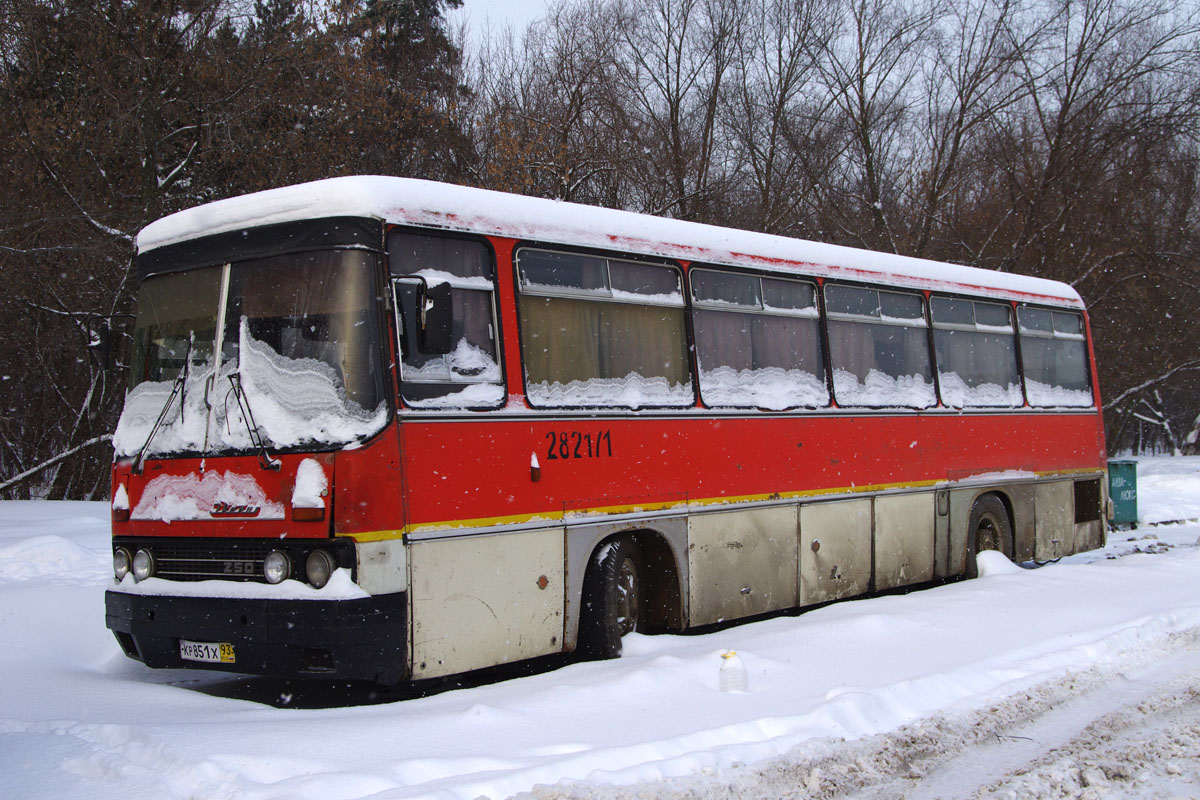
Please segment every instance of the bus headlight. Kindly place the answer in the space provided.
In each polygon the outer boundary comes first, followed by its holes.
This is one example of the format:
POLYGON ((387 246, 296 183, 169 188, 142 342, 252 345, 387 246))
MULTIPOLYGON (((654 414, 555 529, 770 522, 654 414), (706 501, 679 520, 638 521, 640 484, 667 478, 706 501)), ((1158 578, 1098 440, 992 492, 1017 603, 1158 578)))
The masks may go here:
POLYGON ((278 550, 272 550, 265 558, 263 564, 264 576, 268 584, 277 584, 289 578, 291 573, 291 561, 287 554, 278 550))
POLYGON ((141 581, 153 576, 155 569, 155 561, 151 552, 146 549, 139 549, 133 557, 132 566, 132 572, 136 581, 141 581))
POLYGON ((309 554, 306 563, 306 575, 309 583, 316 588, 319 589, 326 585, 329 580, 336 565, 331 555, 323 550, 315 550, 309 554))
POLYGON ((119 583, 132 569, 133 556, 127 548, 119 547, 114 550, 113 559, 113 568, 116 579, 119 583))

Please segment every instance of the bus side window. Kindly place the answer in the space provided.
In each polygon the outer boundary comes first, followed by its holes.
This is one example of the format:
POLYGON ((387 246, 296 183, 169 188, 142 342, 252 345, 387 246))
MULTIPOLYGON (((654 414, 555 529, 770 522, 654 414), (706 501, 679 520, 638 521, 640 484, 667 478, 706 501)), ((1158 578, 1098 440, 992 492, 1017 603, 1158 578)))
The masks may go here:
POLYGON ((805 282, 693 268, 689 273, 693 304, 693 323, 702 402, 711 407, 737 407, 776 410, 799 407, 821 407, 829 404, 821 345, 815 285, 805 282))
POLYGON ((1025 403, 1018 371, 1015 332, 1010 307, 1004 304, 933 296, 931 300, 931 312, 934 330, 935 351, 943 403, 952 408, 1020 407, 1025 403))
POLYGON ((693 404, 694 396, 687 354, 685 310, 679 270, 669 266, 620 260, 600 256, 525 248, 516 254, 521 291, 520 306, 521 342, 528 401, 538 407, 685 407, 693 404))
MULTIPOLYGON (((396 230, 388 236, 388 260, 390 273, 397 277, 420 277, 430 286, 449 285, 453 324, 450 333, 450 352, 444 355, 421 353, 414 345, 403 349, 401 366, 401 392, 404 403, 415 408, 490 408, 502 404, 505 394, 498 354, 494 285, 494 266, 490 249, 479 241, 396 230)), ((401 281, 396 293, 416 292, 419 284, 401 281)), ((416 331, 412 320, 403 320, 404 328, 416 331)))
POLYGON ((835 398, 840 406, 928 408, 938 404, 933 381, 923 300, 918 294, 826 283, 825 295, 835 398))
POLYGON ((1023 305, 1017 307, 1021 343, 1022 364, 1026 390, 1030 405, 1037 407, 1090 407, 1093 402, 1088 366, 1088 355, 1082 315, 1075 312, 1047 309, 1023 305))

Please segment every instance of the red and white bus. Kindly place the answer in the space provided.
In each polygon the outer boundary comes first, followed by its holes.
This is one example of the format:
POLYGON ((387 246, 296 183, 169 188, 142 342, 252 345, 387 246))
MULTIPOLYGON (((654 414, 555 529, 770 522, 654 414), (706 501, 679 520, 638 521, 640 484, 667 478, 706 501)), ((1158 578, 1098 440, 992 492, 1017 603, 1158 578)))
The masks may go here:
POLYGON ((207 204, 152 223, 138 236, 138 301, 128 398, 116 432, 112 492, 115 580, 106 595, 107 623, 128 655, 154 667, 192 666, 260 674, 362 679, 386 683, 431 678, 562 652, 612 658, 628 631, 677 631, 973 574, 976 550, 997 549, 1019 562, 1052 560, 1105 542, 1105 443, 1086 311, 1073 288, 1050 281, 660 218, 408 179, 357 176, 288 187, 207 204))

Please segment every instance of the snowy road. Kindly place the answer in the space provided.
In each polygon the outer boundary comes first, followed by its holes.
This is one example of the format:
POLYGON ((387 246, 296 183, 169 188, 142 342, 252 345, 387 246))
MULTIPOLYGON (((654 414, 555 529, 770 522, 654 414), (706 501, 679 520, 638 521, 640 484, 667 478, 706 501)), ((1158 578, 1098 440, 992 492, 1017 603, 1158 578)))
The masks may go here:
MULTIPOLYGON (((620 661, 574 665, 522 678, 397 702, 334 708, 294 707, 287 686, 182 671, 154 672, 122 657, 103 623, 103 588, 108 578, 107 507, 97 503, 0 503, 0 764, 5 796, 28 798, 353 798, 600 797, 1197 797, 1200 789, 1200 459, 1149 459, 1138 465, 1142 522, 1185 520, 1112 535, 1107 549, 1032 571, 988 559, 984 578, 908 594, 853 602, 700 636, 636 637, 620 661), (717 692, 718 655, 728 647, 739 651, 749 670, 748 694, 717 692), (275 705, 236 698, 263 695, 275 705)), ((359 689, 344 696, 361 703, 368 696, 359 689)))
POLYGON ((1200 636, 1196 630, 1168 637, 1155 648, 1136 648, 1104 665, 1074 671, 970 712, 937 714, 888 733, 847 741, 818 740, 801 745, 784 756, 720 771, 629 786, 588 783, 536 788, 518 798, 543 800, 641 798, 671 799, 730 798, 808 798, 858 800, 935 800, 939 798, 1019 798, 1026 800, 1081 798, 1200 798, 1200 636))

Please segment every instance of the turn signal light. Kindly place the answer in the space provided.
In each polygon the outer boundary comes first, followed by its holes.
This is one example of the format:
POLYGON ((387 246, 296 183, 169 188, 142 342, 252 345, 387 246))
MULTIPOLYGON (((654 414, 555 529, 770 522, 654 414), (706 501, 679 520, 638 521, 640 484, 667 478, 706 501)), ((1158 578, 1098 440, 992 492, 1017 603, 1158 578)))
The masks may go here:
POLYGON ((325 515, 325 509, 323 506, 314 508, 310 507, 297 507, 293 506, 291 513, 292 520, 301 522, 320 521, 324 519, 325 515))

